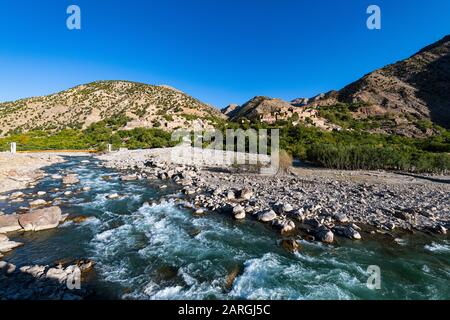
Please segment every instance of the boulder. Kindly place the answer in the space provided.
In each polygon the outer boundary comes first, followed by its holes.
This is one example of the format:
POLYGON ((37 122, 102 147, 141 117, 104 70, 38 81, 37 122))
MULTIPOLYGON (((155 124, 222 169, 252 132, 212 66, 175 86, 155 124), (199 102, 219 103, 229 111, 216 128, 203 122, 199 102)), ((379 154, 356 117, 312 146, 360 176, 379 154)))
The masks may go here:
POLYGON ((319 228, 321 226, 321 222, 314 218, 312 219, 308 219, 304 221, 305 224, 310 226, 314 228, 319 228))
POLYGON ((75 174, 69 174, 64 177, 62 182, 64 183, 62 184, 66 184, 68 185, 72 184, 76 184, 80 182, 77 175, 75 174))
POLYGON ((447 233, 447 228, 443 227, 445 226, 439 225, 437 227, 436 225, 435 231, 436 233, 446 235, 447 233))
POLYGON ((0 241, 0 253, 6 253, 18 247, 23 245, 23 243, 12 241, 11 241, 8 239, 4 241, 0 241))
POLYGON ((347 223, 349 221, 348 217, 344 214, 343 213, 339 213, 334 216, 334 217, 337 222, 342 223, 347 223))
POLYGON ((18 199, 24 196, 24 193, 19 191, 20 192, 15 192, 10 195, 9 198, 11 200, 18 199))
POLYGON ((277 229, 280 230, 281 233, 284 233, 289 232, 295 229, 295 223, 292 221, 288 219, 284 219, 279 218, 272 220, 272 226, 277 229))
POLYGON ((293 239, 283 239, 281 242, 281 246, 286 250, 290 252, 296 252, 300 250, 301 248, 300 244, 295 240, 293 239))
POLYGON ((38 190, 37 195, 40 196, 46 195, 47 192, 43 191, 39 191, 38 190))
POLYGON ((241 211, 243 212, 240 212, 234 215, 234 218, 237 220, 242 220, 246 218, 246 214, 245 211, 241 211))
POLYGON ((138 179, 137 175, 125 175, 120 178, 122 182, 123 181, 134 181, 138 180, 138 179))
POLYGON ((111 200, 112 199, 116 199, 120 197, 119 194, 115 193, 111 194, 110 194, 106 196, 106 198, 111 200))
POLYGON ((45 274, 45 270, 48 269, 44 266, 34 265, 36 266, 24 266, 19 269, 22 273, 25 273, 30 275, 34 277, 34 278, 38 278, 45 274))
POLYGON ((241 205, 238 205, 234 207, 232 212, 235 219, 240 220, 245 219, 246 215, 245 210, 241 205))
POLYGON ((62 218, 62 213, 59 207, 53 206, 55 207, 51 207, 32 211, 19 217, 19 223, 25 231, 38 231, 56 228, 59 224, 62 218))
POLYGON ((7 274, 11 274, 16 270, 16 266, 14 264, 8 263, 4 261, 0 261, 0 275, 4 274, 9 275, 7 274))
POLYGON ((292 206, 288 203, 284 203, 282 204, 280 209, 281 213, 286 214, 287 214, 293 211, 294 210, 292 206))
POLYGON ((267 210, 265 211, 259 212, 257 215, 257 219, 260 221, 264 222, 268 222, 272 221, 277 217, 276 213, 272 210, 267 210))
POLYGON ((236 199, 235 198, 235 193, 232 191, 228 191, 227 194, 227 199, 232 200, 236 199))
POLYGON ((19 223, 19 216, 17 215, 4 215, 0 216, 0 233, 5 233, 17 231, 22 229, 21 225, 19 223))
POLYGON ((68 221, 72 221, 72 222, 77 224, 85 222, 89 219, 90 219, 90 218, 86 216, 80 215, 81 216, 72 217, 68 218, 68 221))
POLYGON ((204 213, 204 209, 200 208, 195 211, 195 215, 203 215, 204 213))
POLYGON ((337 226, 332 229, 336 232, 336 233, 340 235, 348 238, 354 240, 359 240, 362 238, 359 232, 352 226, 337 226))

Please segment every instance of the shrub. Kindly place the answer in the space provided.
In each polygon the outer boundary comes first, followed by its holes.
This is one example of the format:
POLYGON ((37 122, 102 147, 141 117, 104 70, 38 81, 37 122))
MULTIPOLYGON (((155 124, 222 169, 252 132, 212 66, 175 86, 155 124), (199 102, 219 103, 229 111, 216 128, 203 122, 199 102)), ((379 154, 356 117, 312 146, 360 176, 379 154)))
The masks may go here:
POLYGON ((281 174, 281 175, 285 174, 289 172, 293 162, 293 157, 285 150, 280 150, 279 153, 279 166, 277 174, 281 174))

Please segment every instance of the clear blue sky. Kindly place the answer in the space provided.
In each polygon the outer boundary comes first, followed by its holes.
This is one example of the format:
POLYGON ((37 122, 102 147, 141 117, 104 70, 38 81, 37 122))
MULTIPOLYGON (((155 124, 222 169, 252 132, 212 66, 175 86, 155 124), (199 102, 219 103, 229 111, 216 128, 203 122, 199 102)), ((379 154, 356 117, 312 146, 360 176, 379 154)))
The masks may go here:
POLYGON ((450 1, 444 0, 335 0, 147 0, 44 0, 14 1, 0 0, 0 101, 4 101, 56 92, 86 82, 107 79, 121 79, 156 84, 167 84, 178 88, 206 102, 222 107, 229 103, 242 103, 256 95, 266 95, 290 100, 297 97, 310 96, 333 89, 338 89, 370 71, 409 56, 418 50, 450 33, 450 1), (366 28, 366 7, 371 4, 378 4, 382 10, 382 31, 371 31, 366 28), (78 4, 82 11, 82 31, 69 31, 66 27, 66 8, 71 4, 78 4))

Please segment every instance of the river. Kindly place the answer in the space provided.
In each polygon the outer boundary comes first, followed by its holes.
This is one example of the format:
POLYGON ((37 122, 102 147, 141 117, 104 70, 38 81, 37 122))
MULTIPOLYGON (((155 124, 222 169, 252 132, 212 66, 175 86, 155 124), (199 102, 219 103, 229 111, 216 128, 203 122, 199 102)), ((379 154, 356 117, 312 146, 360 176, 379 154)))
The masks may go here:
MULTIPOLYGON (((236 221, 218 213, 197 217, 177 204, 172 195, 179 193, 176 185, 170 185, 165 189, 160 189, 160 181, 120 181, 118 172, 101 167, 92 157, 67 157, 65 162, 44 168, 48 175, 33 188, 23 192, 34 195, 38 190, 48 191, 44 199, 51 200, 58 198, 63 212, 90 217, 83 223, 68 222, 53 230, 31 233, 11 234, 11 239, 25 244, 3 258, 19 266, 33 264, 50 264, 63 259, 91 258, 96 262, 95 298, 118 299, 450 299, 450 242, 442 238, 421 234, 405 235, 398 244, 389 239, 365 239, 361 241, 352 241, 339 238, 335 245, 327 245, 302 240, 299 253, 286 252, 280 245, 281 236, 266 226, 251 219, 236 221), (369 289, 366 284, 369 275, 366 268, 371 265, 379 266, 381 271, 381 288, 377 290, 369 289), (53 180, 51 174, 78 173, 81 183, 64 189, 60 180, 53 180), (121 194, 121 198, 109 201, 106 196, 113 193, 121 194), (76 191, 85 186, 92 187, 88 192, 76 191), (69 196, 63 195, 68 189, 75 192, 69 196), (52 193, 53 188, 62 189, 52 193)), ((14 212, 25 203, 1 202, 0 209, 6 213, 14 212)))

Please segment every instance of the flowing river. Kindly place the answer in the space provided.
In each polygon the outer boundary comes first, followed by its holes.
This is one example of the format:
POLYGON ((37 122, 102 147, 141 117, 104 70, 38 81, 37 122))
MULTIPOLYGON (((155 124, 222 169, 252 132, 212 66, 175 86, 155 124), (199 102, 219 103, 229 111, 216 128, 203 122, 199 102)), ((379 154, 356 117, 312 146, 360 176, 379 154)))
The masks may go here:
MULTIPOLYGON (((118 172, 101 167, 93 158, 68 157, 66 162, 45 168, 48 175, 34 188, 23 191, 28 194, 35 194, 38 190, 47 191, 46 200, 60 199, 63 213, 90 217, 83 223, 68 222, 53 230, 11 235, 11 239, 26 244, 5 256, 4 260, 19 265, 50 264, 63 259, 91 258, 96 262, 97 277, 94 284, 96 297, 116 299, 450 299, 450 242, 442 238, 419 234, 406 236, 398 243, 388 239, 353 241, 338 238, 337 243, 332 246, 302 241, 302 249, 297 253, 288 253, 280 245, 281 236, 266 226, 249 218, 243 222, 215 212, 198 218, 192 212, 177 205, 171 196, 178 193, 178 187, 173 184, 162 190, 158 181, 120 181, 118 172), (369 274, 366 269, 371 265, 378 265, 381 271, 381 290, 371 290, 366 285, 369 274), (50 175, 71 172, 79 174, 80 184, 69 188, 63 188, 60 180, 53 180, 50 175), (113 193, 121 194, 121 198, 109 201, 106 196, 113 193), (92 188, 87 192, 75 192, 85 185, 92 188), (68 190, 75 191, 70 197, 63 194, 68 190), (55 188, 62 188, 57 192, 51 192, 55 188), (168 200, 161 203, 161 196, 168 200)), ((0 209, 6 213, 15 212, 23 203, 0 202, 0 209)))

